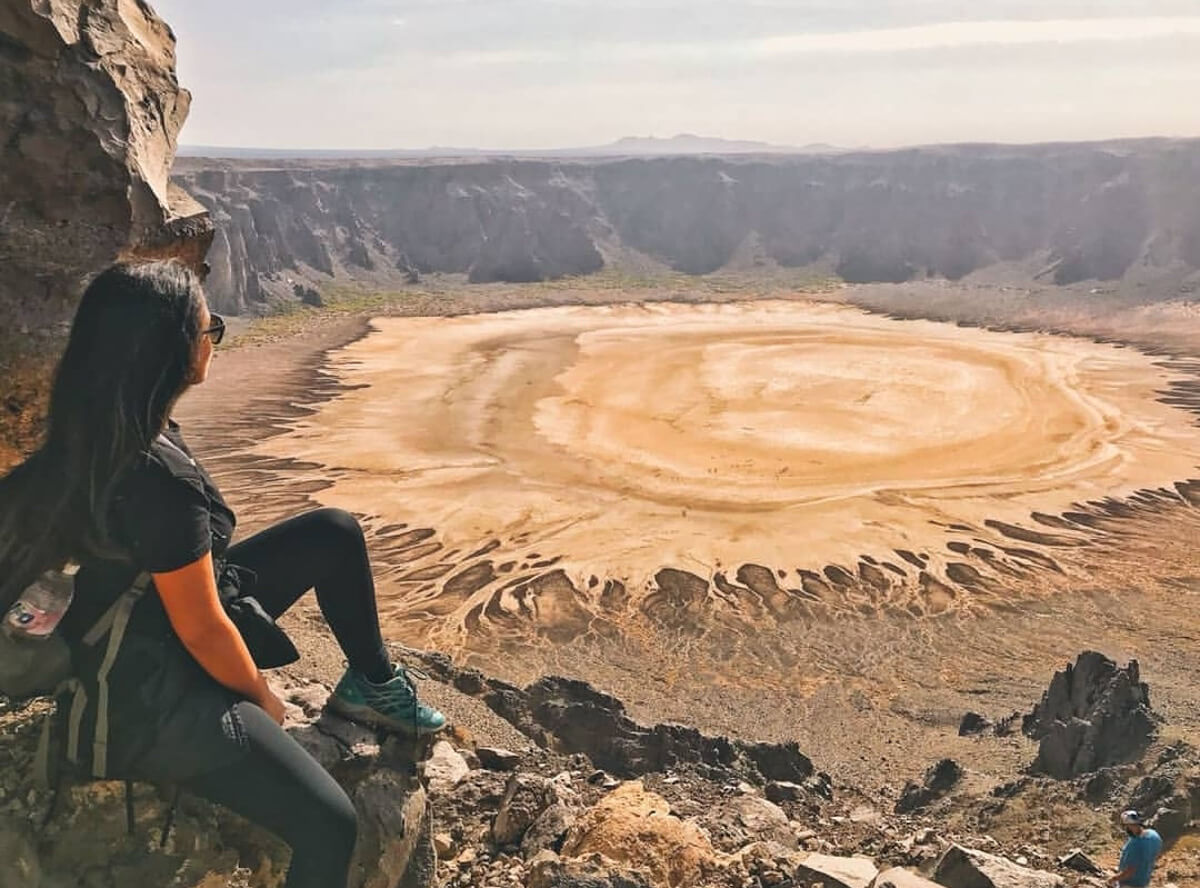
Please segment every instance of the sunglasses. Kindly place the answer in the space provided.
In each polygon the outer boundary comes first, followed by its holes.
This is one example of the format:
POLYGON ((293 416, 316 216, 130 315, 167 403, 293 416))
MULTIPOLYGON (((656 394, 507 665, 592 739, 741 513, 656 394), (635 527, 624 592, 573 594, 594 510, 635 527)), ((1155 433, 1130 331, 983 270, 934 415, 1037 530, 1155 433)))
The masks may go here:
POLYGON ((210 313, 211 324, 209 328, 203 331, 202 334, 208 336, 211 340, 214 346, 220 344, 224 337, 226 329, 226 324, 224 318, 215 313, 210 313))

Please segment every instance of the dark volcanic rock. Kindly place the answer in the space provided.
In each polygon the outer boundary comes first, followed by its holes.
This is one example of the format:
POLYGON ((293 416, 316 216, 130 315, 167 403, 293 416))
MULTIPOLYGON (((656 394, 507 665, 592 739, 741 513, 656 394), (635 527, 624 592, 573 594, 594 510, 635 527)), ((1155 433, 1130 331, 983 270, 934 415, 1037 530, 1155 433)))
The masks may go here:
POLYGON ((621 777, 631 777, 684 764, 707 766, 714 774, 742 777, 761 784, 771 780, 807 784, 813 792, 827 792, 828 777, 814 774, 812 762, 795 743, 750 743, 721 736, 707 735, 694 728, 676 724, 641 725, 626 714, 623 702, 599 691, 586 682, 554 676, 544 677, 523 689, 469 669, 458 669, 446 655, 398 647, 406 657, 421 661, 435 677, 453 685, 459 691, 482 699, 491 709, 529 737, 566 753, 583 753, 598 767, 621 777))
POLYGON ((1039 752, 1033 766, 1034 771, 1062 779, 1089 773, 1109 765, 1133 760, 1144 751, 1156 734, 1155 719, 1150 709, 1148 686, 1140 681, 1137 660, 1123 668, 1097 652, 1089 651, 1081 654, 1075 663, 1055 675, 1043 699, 1024 720, 1023 731, 1027 736, 1040 741, 1039 752))
POLYGON ((1102 868, 1080 849, 1074 849, 1058 859, 1059 866, 1088 874, 1101 875, 1103 872, 1102 868))
POLYGON ((702 763, 734 773, 753 774, 761 779, 803 781, 813 774, 812 762, 800 752, 796 744, 747 743, 718 736, 708 736, 694 728, 676 724, 641 725, 627 716, 621 701, 597 690, 585 682, 557 677, 543 677, 525 689, 525 704, 534 723, 553 735, 566 752, 584 752, 597 766, 623 777, 664 770, 680 763, 702 763))
POLYGON ((975 712, 967 712, 959 724, 958 736, 970 736, 982 733, 995 725, 993 721, 975 712))
POLYGON ((944 796, 963 776, 963 769, 954 760, 946 758, 941 760, 927 770, 921 783, 908 782, 895 806, 895 812, 899 814, 908 813, 923 807, 944 796))
POLYGON ((1150 826, 1156 829, 1167 843, 1172 843, 1185 832, 1190 822, 1200 818, 1200 757, 1193 748, 1183 743, 1176 743, 1163 751, 1150 774, 1144 776, 1135 787, 1125 807, 1140 811, 1150 826))

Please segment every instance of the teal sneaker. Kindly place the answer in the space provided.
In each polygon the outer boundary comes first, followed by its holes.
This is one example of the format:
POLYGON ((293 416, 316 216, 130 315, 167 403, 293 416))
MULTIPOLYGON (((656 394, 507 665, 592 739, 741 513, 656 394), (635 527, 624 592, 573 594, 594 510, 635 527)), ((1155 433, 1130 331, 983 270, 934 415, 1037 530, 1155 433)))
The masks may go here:
POLYGON ((417 692, 410 673, 423 677, 428 677, 419 671, 395 665, 392 679, 382 684, 374 684, 354 669, 347 669, 329 699, 327 706, 336 713, 351 720, 414 736, 434 734, 445 728, 447 719, 440 711, 417 700, 417 692))

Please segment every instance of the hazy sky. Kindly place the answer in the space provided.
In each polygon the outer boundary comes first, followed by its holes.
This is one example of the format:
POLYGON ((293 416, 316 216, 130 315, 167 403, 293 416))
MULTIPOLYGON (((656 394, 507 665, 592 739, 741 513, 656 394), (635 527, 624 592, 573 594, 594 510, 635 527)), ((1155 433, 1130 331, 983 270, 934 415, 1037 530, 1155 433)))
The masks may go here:
POLYGON ((187 144, 332 148, 414 148, 435 145, 525 148, 594 145, 628 135, 668 136, 683 132, 797 145, 823 141, 848 146, 882 146, 949 141, 1026 141, 1158 135, 1200 135, 1200 2, 1196 0, 456 0, 150 0, 177 33, 180 80, 195 94, 192 113, 182 138, 187 144))

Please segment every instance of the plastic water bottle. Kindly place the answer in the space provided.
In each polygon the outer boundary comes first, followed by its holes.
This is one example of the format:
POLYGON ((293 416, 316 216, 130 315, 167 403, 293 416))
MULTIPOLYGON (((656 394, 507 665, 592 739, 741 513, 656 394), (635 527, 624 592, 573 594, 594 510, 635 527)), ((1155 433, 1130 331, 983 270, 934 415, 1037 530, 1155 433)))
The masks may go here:
POLYGON ((55 571, 45 574, 25 591, 7 612, 4 619, 4 630, 14 638, 42 641, 48 639, 54 632, 72 601, 74 580, 73 573, 55 571))

